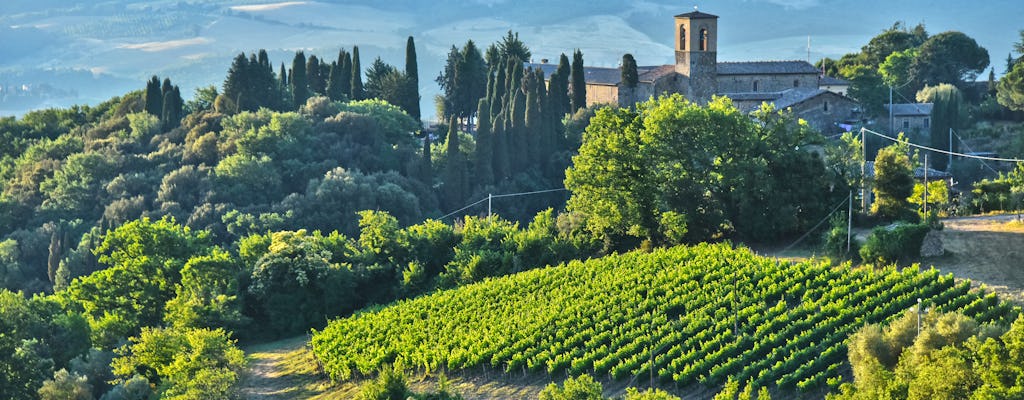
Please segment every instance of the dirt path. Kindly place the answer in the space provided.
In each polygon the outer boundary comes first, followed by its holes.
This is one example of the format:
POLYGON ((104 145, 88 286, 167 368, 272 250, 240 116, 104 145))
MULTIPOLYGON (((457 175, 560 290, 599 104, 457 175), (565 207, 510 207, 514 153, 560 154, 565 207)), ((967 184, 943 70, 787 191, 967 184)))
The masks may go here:
POLYGON ((247 358, 249 363, 246 373, 242 378, 240 392, 242 398, 266 400, 310 398, 320 393, 322 388, 326 383, 316 371, 316 364, 311 355, 306 349, 308 337, 302 336, 275 342, 252 346, 246 349, 247 358))
POLYGON ((994 290, 1009 300, 1024 304, 1024 224, 1018 221, 1016 215, 1002 215, 951 219, 943 221, 946 228, 937 233, 947 253, 945 256, 922 259, 922 265, 933 265, 944 273, 952 273, 958 278, 971 279, 977 287, 983 284, 990 290, 994 290))

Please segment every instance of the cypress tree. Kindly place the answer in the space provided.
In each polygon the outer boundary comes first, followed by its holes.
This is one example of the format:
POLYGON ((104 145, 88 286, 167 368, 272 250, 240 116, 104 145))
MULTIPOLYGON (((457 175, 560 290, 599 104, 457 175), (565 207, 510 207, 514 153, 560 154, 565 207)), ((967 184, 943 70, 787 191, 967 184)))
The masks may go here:
POLYGON ((303 51, 297 51, 293 60, 290 80, 292 95, 292 101, 293 109, 297 109, 305 104, 310 95, 309 92, 306 74, 306 59, 303 51))
POLYGON ((433 176, 433 169, 431 157, 431 141, 430 134, 426 133, 423 140, 422 161, 421 165, 420 178, 422 182, 428 186, 432 186, 433 176))
POLYGON ((990 69, 990 73, 988 78, 987 89, 989 96, 995 96, 997 92, 997 88, 994 71, 994 67, 990 69))
POLYGON ((532 70, 528 70, 524 75, 523 85, 525 90, 525 122, 523 132, 523 147, 522 154, 524 161, 535 167, 539 166, 541 159, 541 138, 544 125, 542 121, 541 106, 541 96, 539 88, 543 83, 537 81, 537 77, 532 70))
POLYGON ((465 198, 465 172, 466 166, 459 148, 458 121, 457 116, 451 116, 445 151, 446 157, 444 183, 445 197, 446 205, 450 208, 458 207, 462 203, 465 198))
POLYGON ((493 116, 498 115, 505 106, 505 94, 508 92, 505 90, 507 77, 505 65, 495 64, 494 69, 496 70, 495 79, 493 87, 493 93, 490 97, 491 108, 490 113, 493 116))
POLYGON ((551 87, 548 92, 554 97, 553 102, 555 105, 557 114, 560 118, 566 114, 571 112, 571 104, 568 93, 569 89, 569 79, 571 72, 570 64, 567 56, 563 52, 560 56, 559 66, 551 79, 551 87))
POLYGON ((326 90, 326 83, 324 78, 321 73, 321 69, 319 60, 316 55, 310 55, 306 65, 306 77, 311 94, 311 95, 318 94, 325 94, 326 90))
POLYGON ((174 86, 164 94, 163 101, 163 108, 161 117, 162 127, 165 132, 177 127, 180 125, 183 102, 180 95, 180 89, 176 86, 174 86))
POLYGON ((331 64, 331 67, 326 90, 327 92, 327 96, 333 101, 341 101, 344 97, 342 90, 342 86, 340 81, 341 77, 341 72, 340 68, 336 62, 331 64))
POLYGON ((162 96, 159 78, 155 74, 147 84, 145 98, 145 110, 152 115, 159 117, 162 113, 162 96))
POLYGON ((491 132, 493 139, 492 153, 493 159, 492 167, 495 181, 500 181, 510 177, 509 152, 507 136, 505 131, 506 121, 505 112, 501 112, 493 119, 491 132))
POLYGON ((161 90, 161 96, 165 95, 172 90, 173 90, 173 86, 170 79, 169 78, 165 78, 162 85, 161 90))
POLYGON ((352 59, 351 54, 346 51, 342 50, 339 53, 339 64, 341 72, 339 79, 341 84, 341 92, 351 100, 352 67, 352 59))
POLYGON ((236 110, 247 109, 243 106, 249 102, 249 95, 252 84, 250 76, 250 64, 249 60, 244 53, 239 53, 234 59, 223 84, 223 95, 236 105, 236 110))
POLYGON ((515 90, 513 94, 513 99, 511 111, 511 130, 507 132, 510 142, 510 148, 512 156, 510 158, 512 168, 517 171, 521 171, 529 167, 530 158, 529 155, 529 144, 526 136, 528 133, 526 125, 526 96, 522 90, 515 90))
POLYGON ((493 150, 494 143, 491 132, 492 124, 490 116, 490 105, 486 99, 480 99, 477 112, 476 152, 476 164, 477 184, 481 186, 486 186, 491 184, 494 179, 494 175, 492 167, 493 159, 493 150))
POLYGON ((409 36, 407 42, 405 74, 409 81, 410 88, 410 92, 414 98, 408 102, 409 113, 416 121, 420 121, 421 116, 418 71, 418 63, 414 40, 413 36, 409 36))
POLYGON ((352 74, 350 99, 355 100, 361 100, 365 99, 364 89, 362 79, 362 72, 360 62, 359 50, 358 46, 354 46, 352 54, 352 69, 351 67, 352 74))
POLYGON ((268 54, 265 49, 260 49, 258 53, 258 63, 260 67, 271 72, 272 74, 272 67, 271 67, 268 54))
POLYGON ((283 61, 280 66, 280 70, 278 78, 279 80, 279 85, 282 89, 286 89, 288 86, 288 74, 283 61))
POLYGON ((638 73, 636 61, 632 54, 626 53, 623 57, 622 61, 621 78, 623 85, 628 88, 635 88, 638 84, 638 73))
POLYGON ((570 92, 571 112, 573 113, 582 108, 586 107, 586 86, 585 73, 583 63, 583 54, 578 48, 574 53, 571 69, 570 84, 570 92))

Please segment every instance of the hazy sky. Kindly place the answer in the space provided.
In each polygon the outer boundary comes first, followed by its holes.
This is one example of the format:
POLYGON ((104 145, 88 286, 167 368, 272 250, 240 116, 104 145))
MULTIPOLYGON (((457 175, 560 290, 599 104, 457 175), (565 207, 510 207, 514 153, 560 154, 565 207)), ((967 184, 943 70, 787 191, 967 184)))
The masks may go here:
MULTIPOLYGON (((232 58, 238 53, 267 49, 275 66, 289 61, 298 48, 332 61, 341 47, 360 46, 364 68, 377 56, 394 65, 404 65, 405 37, 415 35, 418 50, 424 110, 433 110, 431 99, 438 89, 432 78, 437 77, 449 48, 472 39, 484 48, 512 29, 531 47, 536 61, 581 49, 588 65, 615 67, 625 52, 633 53, 641 65, 672 63, 673 15, 699 9, 719 16, 719 61, 808 59, 808 36, 810 40, 810 61, 857 51, 871 38, 900 20, 911 26, 924 22, 930 34, 960 29, 988 49, 997 74, 1003 74, 1006 55, 1024 27, 1024 0, 965 1, 937 0, 791 0, 722 0, 697 2, 600 0, 586 2, 539 0, 409 0, 233 1, 126 1, 0 0, 0 85, 51 84, 74 92, 41 105, 95 102, 141 87, 150 75, 169 76, 189 96, 197 86, 220 85, 232 58)), ((0 102, 0 115, 24 112, 0 102)))

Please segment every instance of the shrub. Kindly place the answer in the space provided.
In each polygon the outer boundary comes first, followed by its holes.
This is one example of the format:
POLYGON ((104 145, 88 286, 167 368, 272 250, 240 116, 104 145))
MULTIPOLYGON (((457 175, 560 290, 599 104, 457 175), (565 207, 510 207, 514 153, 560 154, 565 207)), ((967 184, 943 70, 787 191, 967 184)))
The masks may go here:
POLYGON ((889 264, 920 256, 920 251, 924 238, 932 228, 926 223, 920 224, 900 224, 888 227, 879 227, 874 229, 859 252, 862 260, 879 265, 889 264))

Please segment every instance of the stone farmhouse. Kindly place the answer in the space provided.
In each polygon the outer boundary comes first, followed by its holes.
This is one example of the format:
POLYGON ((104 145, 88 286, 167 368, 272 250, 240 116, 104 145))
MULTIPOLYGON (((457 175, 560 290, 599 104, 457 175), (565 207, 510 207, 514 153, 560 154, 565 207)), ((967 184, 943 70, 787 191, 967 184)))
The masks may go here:
MULTIPOLYGON (((823 79, 819 70, 805 61, 717 62, 717 16, 696 11, 675 15, 675 64, 669 65, 638 67, 639 83, 634 89, 622 84, 620 68, 585 67, 587 104, 613 104, 628 106, 661 94, 678 93, 695 102, 706 103, 715 95, 728 96, 741 111, 748 112, 758 109, 763 102, 774 103, 778 109, 788 108, 823 133, 842 132, 841 125, 847 126, 861 118, 859 104, 845 96, 845 88, 832 78, 823 79)), ((527 67, 541 69, 547 78, 557 69, 557 65, 545 63, 530 63, 527 67)))

